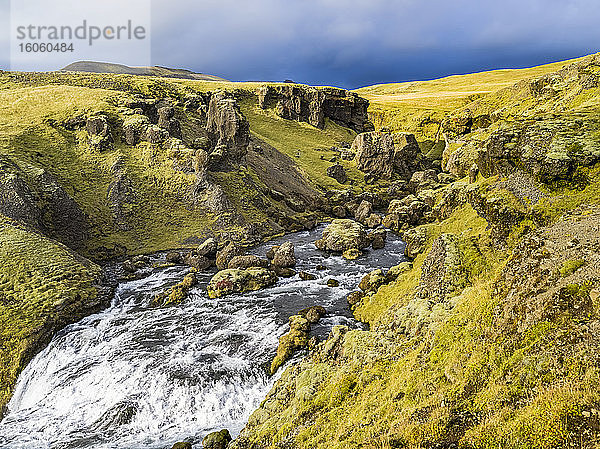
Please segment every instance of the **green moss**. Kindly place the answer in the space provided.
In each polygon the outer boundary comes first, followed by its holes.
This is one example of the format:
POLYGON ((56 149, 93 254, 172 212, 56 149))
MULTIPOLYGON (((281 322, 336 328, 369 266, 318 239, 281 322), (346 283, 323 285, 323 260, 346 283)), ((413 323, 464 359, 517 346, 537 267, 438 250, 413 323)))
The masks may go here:
POLYGON ((580 268, 586 264, 587 261, 578 259, 579 260, 569 260, 565 261, 559 270, 560 277, 565 277, 569 276, 574 273, 580 268))
POLYGON ((355 91, 370 101, 369 114, 377 128, 386 127, 394 131, 406 131, 415 133, 419 140, 431 140, 435 141, 439 138, 440 126, 450 113, 465 106, 484 95, 511 86, 518 81, 554 72, 572 60, 526 69, 500 70, 464 75, 457 75, 435 80, 414 82, 383 84, 361 88, 355 91))
POLYGON ((0 216, 0 380, 0 408, 6 404, 17 376, 44 342, 51 336, 50 331, 54 325, 66 324, 81 318, 95 302, 98 293, 97 286, 101 271, 98 266, 78 256, 61 244, 29 231, 0 216))
POLYGON ((197 284, 197 280, 195 274, 195 269, 192 269, 192 272, 187 274, 182 281, 172 287, 168 290, 155 296, 151 304, 159 307, 172 305, 180 303, 187 297, 189 290, 197 284))

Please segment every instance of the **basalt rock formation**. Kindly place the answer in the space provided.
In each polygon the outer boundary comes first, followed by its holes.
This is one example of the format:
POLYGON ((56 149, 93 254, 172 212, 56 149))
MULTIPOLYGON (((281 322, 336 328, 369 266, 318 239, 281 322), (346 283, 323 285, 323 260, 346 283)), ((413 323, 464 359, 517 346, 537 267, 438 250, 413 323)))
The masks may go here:
POLYGON ((303 121, 321 129, 325 127, 325 119, 329 119, 343 126, 354 130, 358 133, 373 130, 372 124, 369 122, 367 113, 368 101, 349 91, 330 87, 319 88, 297 85, 279 85, 275 86, 262 86, 257 91, 259 107, 263 109, 273 107, 278 115, 283 118, 292 120, 303 121))

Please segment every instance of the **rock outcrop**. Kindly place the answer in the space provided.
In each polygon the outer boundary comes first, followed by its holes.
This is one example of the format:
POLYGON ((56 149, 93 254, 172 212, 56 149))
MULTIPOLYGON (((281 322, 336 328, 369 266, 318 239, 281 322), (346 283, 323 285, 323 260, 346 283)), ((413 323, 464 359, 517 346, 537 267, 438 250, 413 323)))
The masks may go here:
POLYGON ((74 249, 79 249, 88 236, 89 230, 89 222, 87 217, 75 201, 54 178, 50 173, 45 170, 28 166, 26 171, 10 160, 0 157, 0 214, 22 222, 46 234, 63 242, 74 249))
POLYGON ((231 259, 228 264, 228 269, 245 269, 254 267, 265 268, 269 268, 269 261, 265 259, 261 259, 260 257, 253 255, 245 255, 241 256, 236 256, 231 259))
POLYGON ((352 144, 351 151, 356 154, 355 159, 358 169, 362 171, 375 179, 383 178, 388 180, 391 176, 394 168, 394 144, 392 138, 389 133, 371 132, 358 134, 352 144))
POLYGON ((204 437, 202 441, 202 447, 205 449, 226 449, 228 445, 232 440, 232 438, 227 428, 217 432, 213 432, 204 437))
POLYGON ((307 122, 320 129, 324 129, 326 117, 341 125, 352 129, 359 133, 372 130, 373 126, 368 119, 367 109, 369 102, 356 94, 343 89, 331 88, 319 88, 296 85, 285 85, 281 86, 263 86, 257 90, 258 104, 261 109, 273 108, 280 117, 287 119, 307 122))
POLYGON ((244 159, 247 153, 250 139, 248 122, 241 112, 233 96, 223 91, 216 91, 211 97, 208 109, 207 122, 207 129, 216 143, 214 150, 210 154, 210 158, 214 164, 218 164, 224 161, 240 163, 244 159))
POLYGON ((337 163, 327 168, 326 175, 336 180, 339 184, 344 184, 348 181, 348 177, 345 170, 341 164, 337 163))
POLYGON ((114 149, 114 140, 112 135, 107 117, 102 115, 96 115, 88 118, 86 122, 86 129, 88 136, 88 143, 90 147, 99 151, 108 151, 114 149))
POLYGON ((296 265, 295 249, 293 243, 289 242, 286 242, 280 246, 273 248, 274 249, 272 261, 272 265, 277 268, 290 268, 296 265))
POLYGON ((423 165, 422 161, 423 157, 418 143, 414 135, 409 133, 392 133, 392 139, 394 143, 394 153, 393 164, 394 170, 397 174, 406 179, 410 179, 413 173, 421 169, 423 165))

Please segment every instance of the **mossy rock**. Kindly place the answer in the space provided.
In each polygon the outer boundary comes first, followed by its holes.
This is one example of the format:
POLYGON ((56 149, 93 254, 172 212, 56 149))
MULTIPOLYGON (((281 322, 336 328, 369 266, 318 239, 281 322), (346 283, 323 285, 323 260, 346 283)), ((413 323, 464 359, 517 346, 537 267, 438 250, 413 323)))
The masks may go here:
POLYGON ((228 445, 232 440, 232 437, 227 429, 222 430, 217 432, 213 432, 207 435, 202 441, 202 445, 204 449, 226 449, 228 445))
POLYGON ((347 260, 354 260, 358 259, 361 255, 361 251, 355 248, 351 248, 343 252, 342 257, 347 260))
POLYGON ((363 225, 353 220, 347 219, 336 219, 323 231, 322 238, 314 242, 318 249, 344 253, 343 252, 352 249, 360 250, 367 247, 369 243, 366 231, 363 225))
POLYGON ((248 269, 229 269, 223 270, 214 275, 207 288, 209 297, 214 299, 223 296, 236 293, 240 294, 261 289, 274 284, 278 280, 275 273, 265 268, 250 268, 248 269))
POLYGON ((376 269, 364 276, 360 282, 359 287, 363 292, 367 293, 372 292, 376 292, 379 287, 385 283, 386 277, 381 269, 376 269))
POLYGON ((294 315, 289 318, 290 331, 282 336, 279 340, 279 343, 276 355, 271 364, 270 369, 271 374, 273 374, 288 360, 289 360, 296 351, 307 346, 309 342, 310 322, 304 317, 300 315, 294 315))
POLYGON ((152 305, 159 307, 177 304, 181 303, 187 296, 191 288, 197 285, 197 279, 194 272, 192 272, 187 274, 181 282, 172 287, 168 290, 155 296, 152 302, 152 305))

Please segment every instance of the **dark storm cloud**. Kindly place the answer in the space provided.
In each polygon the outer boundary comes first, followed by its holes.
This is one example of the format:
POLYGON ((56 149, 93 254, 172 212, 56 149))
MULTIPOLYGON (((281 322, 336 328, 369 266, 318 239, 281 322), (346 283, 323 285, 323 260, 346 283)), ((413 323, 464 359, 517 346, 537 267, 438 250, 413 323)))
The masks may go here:
MULTIPOLYGON (((152 58, 154 64, 173 67, 181 67, 222 76, 234 80, 281 80, 289 78, 300 82, 354 87, 384 82, 432 78, 455 73, 464 73, 504 67, 522 67, 575 57, 599 51, 600 32, 597 23, 600 13, 600 1, 589 0, 317 0, 153 0, 152 58)), ((0 0, 0 68, 8 68, 8 0, 0 0)), ((132 59, 129 54, 115 54, 114 61, 124 62, 132 59)), ((52 0, 39 0, 45 4, 52 0)))
POLYGON ((183 66, 235 80, 279 80, 288 78, 313 84, 330 84, 353 87, 381 82, 430 78, 452 73, 462 73, 502 67, 527 66, 597 52, 599 40, 597 20, 600 15, 600 2, 589 0, 506 0, 502 1, 392 0, 207 0, 203 1, 177 0, 167 2, 156 0, 153 6, 153 58, 156 65, 183 66))

